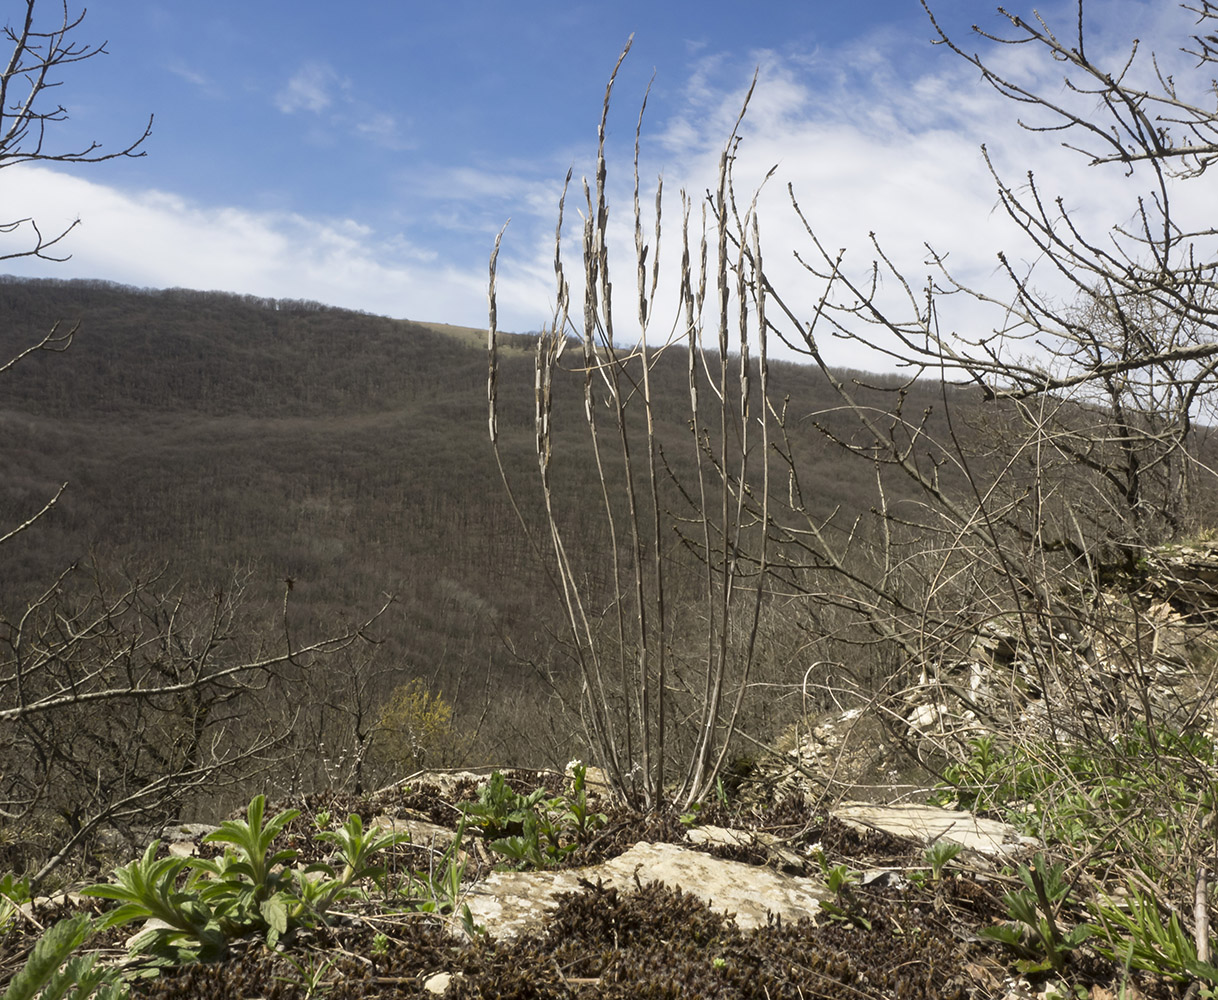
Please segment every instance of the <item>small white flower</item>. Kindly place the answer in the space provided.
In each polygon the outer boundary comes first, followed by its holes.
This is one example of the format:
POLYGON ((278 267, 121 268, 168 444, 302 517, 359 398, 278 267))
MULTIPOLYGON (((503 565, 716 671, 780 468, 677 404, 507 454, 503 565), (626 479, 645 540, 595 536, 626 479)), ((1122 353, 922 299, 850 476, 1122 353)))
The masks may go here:
POLYGON ((574 773, 575 769, 582 766, 582 761, 577 758, 573 758, 566 766, 566 772, 570 774, 574 773))

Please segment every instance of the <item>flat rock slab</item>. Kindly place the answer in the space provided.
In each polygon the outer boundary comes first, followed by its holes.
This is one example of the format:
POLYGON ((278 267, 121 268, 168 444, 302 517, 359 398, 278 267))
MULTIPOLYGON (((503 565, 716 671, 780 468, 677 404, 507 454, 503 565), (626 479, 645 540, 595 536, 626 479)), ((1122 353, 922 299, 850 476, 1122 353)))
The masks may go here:
POLYGON ((446 848, 457 838, 454 830, 421 819, 393 817, 382 814, 375 817, 368 823, 371 829, 394 833, 409 833, 413 845, 442 849, 446 848))
POLYGON ((211 833, 220 829, 216 824, 188 822, 168 825, 161 831, 160 838, 163 842, 173 843, 186 841, 193 842, 198 842, 211 833))
POLYGON ((736 847, 760 847, 768 853, 771 859, 795 870, 801 870, 811 860, 783 847, 779 839, 772 834, 762 831, 742 831, 708 824, 689 828, 685 837, 691 844, 736 847))
POLYGON ((708 854, 675 845, 660 843, 641 843, 604 864, 581 869, 552 872, 493 873, 473 887, 461 902, 468 905, 474 921, 496 936, 513 937, 542 926, 559 893, 580 891, 580 879, 595 883, 598 879, 623 891, 635 890, 636 880, 643 885, 657 880, 696 896, 717 912, 734 914, 737 925, 744 931, 765 925, 770 913, 792 923, 803 917, 814 919, 820 911, 819 901, 832 895, 819 880, 784 875, 770 869, 719 859, 708 854))
POLYGON ((925 843, 944 841, 990 856, 1011 853, 1037 844, 1034 838, 1023 837, 1015 827, 999 821, 975 817, 971 814, 930 805, 913 804, 881 805, 858 803, 841 803, 831 811, 836 818, 860 830, 877 829, 925 843))

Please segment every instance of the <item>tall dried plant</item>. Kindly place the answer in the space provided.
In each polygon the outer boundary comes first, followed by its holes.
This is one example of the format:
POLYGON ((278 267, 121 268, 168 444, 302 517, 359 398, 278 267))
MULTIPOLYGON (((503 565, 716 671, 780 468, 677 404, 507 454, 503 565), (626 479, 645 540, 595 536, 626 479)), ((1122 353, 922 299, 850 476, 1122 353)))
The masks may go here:
POLYGON ((610 253, 605 137, 612 89, 630 44, 626 44, 606 89, 599 128, 595 178, 583 183, 583 229, 579 255, 584 298, 579 316, 573 315, 562 231, 570 173, 560 202, 555 244, 556 312, 538 339, 535 357, 535 451, 545 521, 539 529, 525 515, 497 445, 498 357, 495 294, 498 241, 491 259, 488 398, 491 439, 523 530, 533 540, 547 535, 549 576, 562 607, 568 643, 580 676, 583 715, 589 742, 617 788, 626 798, 646 807, 699 800, 713 787, 732 747, 754 658, 766 577, 764 528, 760 561, 742 551, 741 538, 765 523, 769 485, 769 417, 764 304, 754 316, 741 292, 761 253, 752 205, 742 220, 731 203, 730 165, 738 138, 734 131, 720 156, 718 189, 711 206, 717 250, 714 279, 718 305, 709 331, 706 324, 708 240, 706 212, 694 246, 700 262, 696 272, 691 255, 690 200, 683 192, 682 261, 676 334, 658 335, 654 312, 660 289, 660 252, 663 182, 657 181, 652 242, 647 241, 640 195, 640 138, 646 95, 635 130, 633 200, 637 338, 625 347, 616 335, 610 253), (582 379, 583 419, 599 485, 603 520, 612 560, 609 608, 593 610, 596 599, 566 543, 550 469, 555 445, 554 383, 565 378, 582 379), (664 353, 675 344, 688 349, 689 426, 696 495, 696 524, 672 509, 671 472, 658 434, 652 374, 664 353), (692 629, 702 633, 701 673, 695 707, 676 706, 675 690, 692 683, 683 670, 675 677, 671 646, 692 629), (671 563, 692 553, 701 561, 700 599, 673 604, 671 563), (753 239, 729 257, 731 225, 752 223, 753 239), (708 426, 700 399, 708 390, 714 401, 708 426), (674 731, 697 735, 673 745, 674 731), (572 368, 563 365, 573 351, 580 353, 572 368), (752 344, 758 344, 759 362, 752 362, 752 344))

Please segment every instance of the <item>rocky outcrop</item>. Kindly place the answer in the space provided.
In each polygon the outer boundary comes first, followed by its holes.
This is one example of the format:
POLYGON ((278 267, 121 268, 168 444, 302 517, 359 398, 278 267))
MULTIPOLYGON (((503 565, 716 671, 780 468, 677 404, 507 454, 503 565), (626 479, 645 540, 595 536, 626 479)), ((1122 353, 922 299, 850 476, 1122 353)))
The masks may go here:
MULTIPOLYGON (((698 899, 713 911, 731 917, 741 931, 764 927, 776 919, 793 924, 804 918, 816 922, 822 913, 820 902, 833 899, 822 870, 830 851, 818 840, 800 835, 692 824, 684 832, 684 844, 643 841, 602 862, 578 868, 520 871, 494 870, 502 859, 489 853, 478 838, 466 837, 460 851, 474 877, 465 882, 452 925, 453 931, 466 934, 471 926, 496 938, 511 938, 543 928, 561 896, 591 886, 613 887, 625 894, 658 882, 698 899), (756 864, 716 855, 749 856, 756 864)), ((899 840, 913 859, 929 844, 941 841, 960 844, 971 856, 974 867, 988 867, 987 861, 1014 858, 1037 844, 1008 825, 936 806, 843 803, 832 809, 831 818, 863 834, 880 834, 884 843, 899 840)), ((437 854, 449 847, 457 831, 395 808, 370 819, 368 826, 411 834, 413 844, 437 854)), ((171 853, 182 856, 199 853, 203 838, 217 827, 204 824, 175 824, 162 832, 171 853)), ((451 793, 469 785, 470 773, 459 776, 435 775, 436 787, 451 793)), ((902 878, 906 865, 889 868, 869 865, 869 880, 888 873, 902 878)))
POLYGON ((816 920, 820 901, 832 898, 822 879, 786 875, 772 869, 718 858, 697 850, 666 843, 639 843, 614 859, 593 867, 550 872, 494 872, 474 885, 462 902, 469 907, 475 922, 497 936, 511 936, 543 926, 560 892, 573 892, 588 884, 615 886, 621 891, 632 891, 640 885, 658 881, 701 899, 710 909, 734 916, 737 926, 743 930, 765 926, 774 916, 793 923, 804 917, 816 920))
POLYGON ((1218 608, 1218 540, 1208 540, 1185 544, 1162 546, 1147 557, 1147 591, 1162 601, 1168 602, 1175 611, 1192 619, 1207 621, 1218 608))
POLYGON ((917 682, 901 691, 847 709, 806 717, 790 727, 756 768, 747 793, 770 802, 798 794, 828 804, 844 797, 883 801, 914 794, 929 777, 915 762, 955 759, 974 739, 992 733, 1003 739, 1066 740, 1112 736, 1149 717, 1159 725, 1176 726, 1218 737, 1218 548, 1217 540, 1162 547, 1146 555, 1136 580, 1126 579, 1124 588, 1097 594, 1061 595, 1051 614, 1000 615, 979 623, 971 634, 962 628, 954 652, 923 668, 917 682))

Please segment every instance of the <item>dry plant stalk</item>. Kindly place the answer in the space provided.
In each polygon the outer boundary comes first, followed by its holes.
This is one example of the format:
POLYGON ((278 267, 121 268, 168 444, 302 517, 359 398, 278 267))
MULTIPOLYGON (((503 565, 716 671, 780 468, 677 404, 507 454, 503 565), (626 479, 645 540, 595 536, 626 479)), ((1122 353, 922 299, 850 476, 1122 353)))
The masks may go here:
MULTIPOLYGON (((558 309, 536 352, 536 448, 552 579, 564 610, 569 648, 579 668, 589 740, 619 791, 639 804, 689 803, 705 796, 731 755, 732 738, 746 710, 762 615, 779 607, 809 608, 819 624, 807 647, 835 644, 874 664, 849 693, 877 708, 897 737, 934 770, 968 752, 968 740, 987 728, 1048 766, 1068 747, 1110 756, 1113 734, 1147 732, 1153 749, 1161 726, 1194 726, 1208 685, 1190 703, 1165 707, 1152 688, 1157 669, 1139 589, 1153 547, 1193 531, 1198 479, 1210 473, 1194 456, 1197 414, 1212 412, 1218 349, 1212 258, 1204 255, 1218 234, 1172 218, 1165 179, 1201 174, 1213 160, 1218 116, 1179 104, 1169 80, 1154 100, 1198 127, 1196 142, 1176 144, 1119 113, 1150 101, 1084 56, 1081 34, 1075 48, 1012 16, 1013 36, 1066 61, 1110 103, 1078 113, 1020 89, 941 36, 1005 96, 1031 101, 1092 140, 1117 143, 1095 162, 1146 163, 1159 196, 1139 201, 1136 228, 1117 231, 1113 245, 1087 239, 1063 209, 1051 210, 1034 182, 1017 191, 994 173, 1002 205, 1042 256, 1074 284, 1079 299, 1064 307, 1001 259, 1012 285, 1009 303, 962 285, 932 250, 933 276, 918 288, 873 239, 873 263, 855 275, 818 234, 791 189, 790 205, 808 240, 801 289, 820 287, 810 317, 796 307, 763 262, 755 198, 740 212, 731 179, 741 121, 723 146, 716 186, 703 207, 700 239, 691 240, 691 202, 683 196, 678 335, 660 336, 654 314, 659 280, 660 192, 652 248, 643 239, 636 126, 633 220, 639 337, 628 350, 614 336, 604 135, 613 78, 601 114, 595 183, 584 187, 582 322, 571 316, 559 220, 555 257, 558 309), (550 469, 556 452, 554 398, 570 333, 582 343, 583 411, 614 558, 608 611, 601 611, 564 539, 550 469), (875 510, 848 517, 823 510, 799 440, 809 424, 840 451, 868 464, 877 483, 875 510), (654 373, 665 350, 685 348, 693 472, 678 469, 656 434, 654 373), (836 401, 817 414, 793 414, 770 398, 769 346, 775 338, 809 363, 808 377, 823 380, 836 401), (832 369, 820 345, 826 336, 852 342, 904 372, 873 384, 832 369), (674 694, 685 678, 670 651, 692 613, 700 624, 700 677, 693 705, 674 694), (998 309, 995 327, 969 337, 940 326, 950 295, 998 309), (671 530, 701 565, 698 605, 671 599, 677 564, 661 540, 671 530), (1008 646, 1018 663, 1004 676, 968 676, 986 643, 1008 646), (930 699, 934 717, 911 725, 910 698, 930 699), (606 410, 614 426, 606 433, 597 422, 606 410), (986 437, 965 431, 984 419, 986 437), (1107 107, 1117 123, 1095 123, 1107 107)), ((1183 831, 1169 892, 1191 899, 1198 880, 1188 872, 1207 847, 1198 822, 1183 831)), ((1139 766, 1174 768, 1206 789, 1213 783, 1199 759, 1155 752, 1139 766)), ((1066 773, 1051 795, 1093 797, 1099 816, 1116 816, 1114 801, 1066 773)), ((492 257, 490 422, 495 437, 494 261, 492 257)), ((829 697, 843 693, 836 678, 824 682, 829 697)))
MULTIPOLYGON (((657 183, 652 244, 647 243, 640 197, 640 138, 646 96, 635 129, 633 210, 638 336, 629 349, 616 338, 610 265, 605 136, 613 84, 631 44, 627 43, 609 80, 602 109, 594 183, 583 185, 585 207, 580 255, 584 301, 579 326, 571 313, 562 242, 563 215, 570 174, 560 202, 555 254, 557 308, 553 323, 539 336, 535 358, 535 441, 551 581, 563 608, 568 644, 579 671, 586 733, 596 756, 623 797, 651 809, 668 801, 688 804, 704 797, 726 762, 741 713, 753 660, 768 567, 741 557, 740 537, 755 528, 757 515, 745 495, 768 505, 769 407, 763 402, 768 386, 763 332, 757 388, 749 347, 756 332, 737 282, 745 282, 760 252, 758 237, 728 266, 728 229, 736 219, 730 200, 730 164, 737 139, 733 132, 721 158, 718 194, 712 208, 716 220, 718 313, 712 349, 704 346, 702 313, 706 298, 708 245, 704 212, 697 285, 690 260, 689 203, 684 195, 681 291, 676 334, 656 341, 654 310, 659 290, 663 183, 657 183), (550 473, 556 434, 552 423, 555 380, 563 377, 569 330, 580 342, 584 424, 601 495, 602 519, 612 557, 608 611, 589 611, 595 600, 565 542, 550 473), (690 534, 671 511, 667 482, 673 477, 657 433, 653 372, 669 345, 682 342, 688 349, 691 441, 698 496, 697 534, 690 534), (699 698, 677 718, 674 691, 690 681, 673 673, 670 649, 695 620, 704 637, 699 698), (696 604, 671 605, 670 564, 692 552, 701 563, 701 600, 696 604), (717 400, 717 424, 712 435, 704 425, 698 396, 706 385, 717 400), (674 750, 672 735, 696 720, 695 737, 674 750), (741 306, 734 324, 728 308, 734 293, 741 306), (731 643, 743 620, 744 651, 731 643), (612 427, 605 433, 598 418, 607 409, 612 427), (760 427, 760 445, 753 444, 754 427, 760 427)), ((491 266, 489 417, 495 447, 496 342, 493 255, 491 266)), ((535 538, 499 456, 500 469, 525 533, 535 538)))

